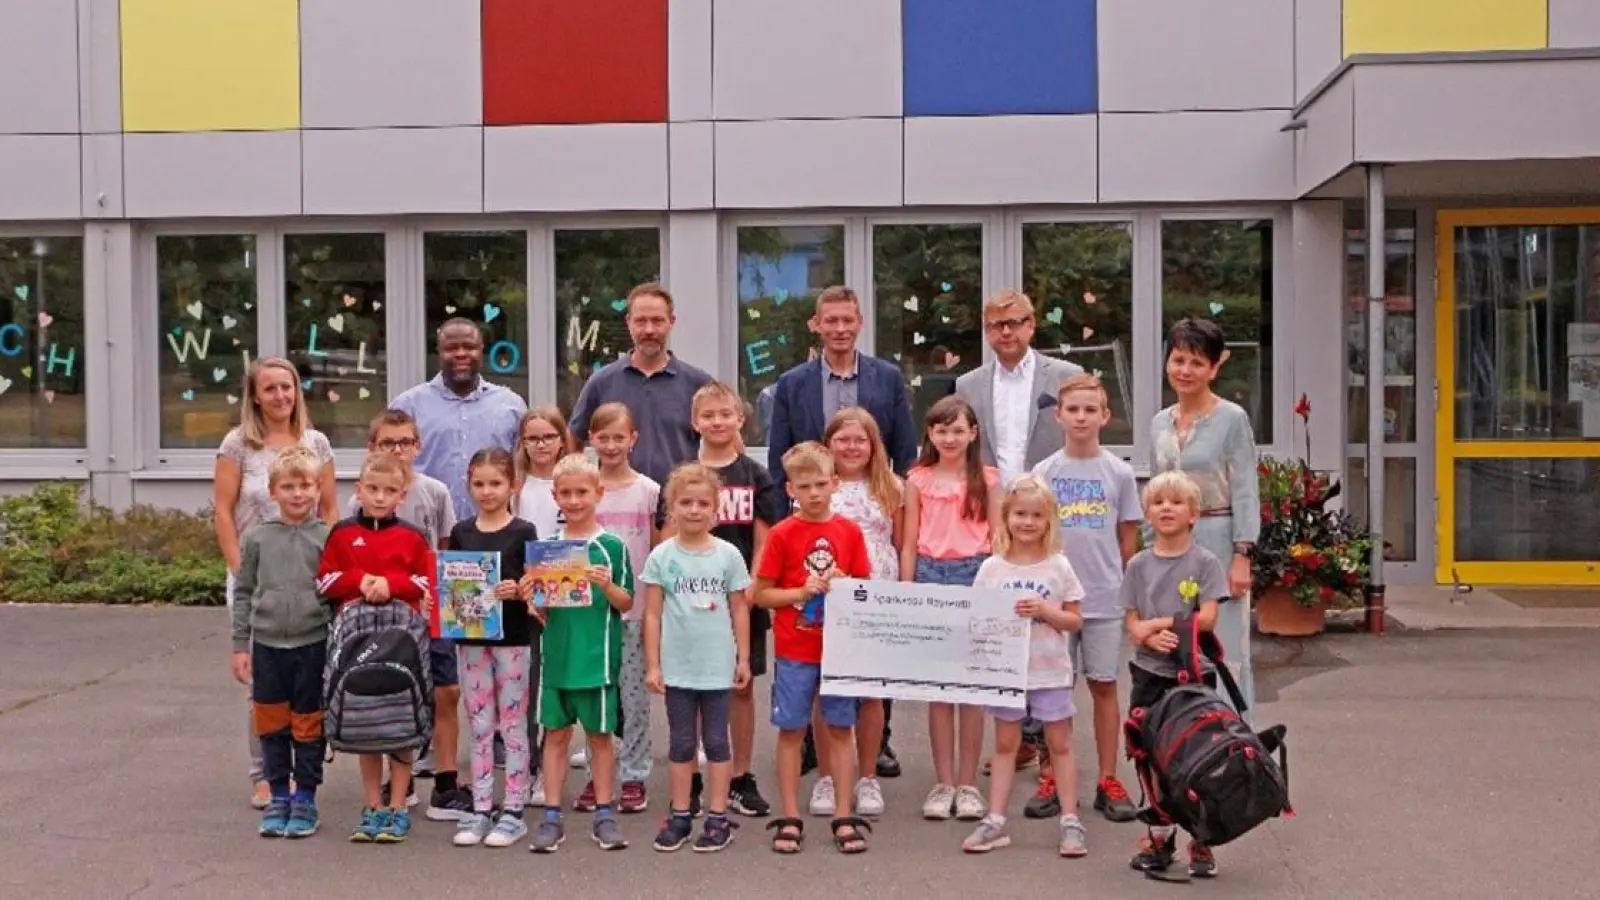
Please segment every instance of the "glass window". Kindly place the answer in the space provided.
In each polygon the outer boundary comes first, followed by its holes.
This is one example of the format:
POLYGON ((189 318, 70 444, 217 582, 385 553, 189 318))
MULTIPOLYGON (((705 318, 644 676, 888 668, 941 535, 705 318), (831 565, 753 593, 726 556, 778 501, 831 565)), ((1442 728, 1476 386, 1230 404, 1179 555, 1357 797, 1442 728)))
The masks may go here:
POLYGON ((215 448, 238 420, 245 371, 257 353, 258 283, 256 240, 252 234, 229 235, 169 235, 156 237, 158 320, 160 332, 155 341, 159 362, 160 443, 165 448, 215 448))
POLYGON ((1587 225, 1559 226, 1491 226, 1458 228, 1455 235, 1456 395, 1456 438, 1475 440, 1591 440, 1600 438, 1600 227, 1587 225))
POLYGON ((826 287, 845 283, 843 225, 808 225, 804 226, 744 227, 737 231, 739 390, 747 405, 744 439, 748 446, 766 446, 770 412, 770 389, 782 373, 805 361, 815 342, 807 324, 814 313, 814 299, 826 287))
MULTIPOLYGON (((1385 441, 1408 444, 1417 440, 1416 377, 1416 310, 1414 297, 1416 280, 1415 212, 1411 211, 1388 211, 1385 256, 1385 427, 1385 441)), ((1353 207, 1346 214, 1346 360, 1351 443, 1364 444, 1367 440, 1367 283, 1366 262, 1367 244, 1362 211, 1353 207)))
POLYGON ((323 432, 335 447, 365 447, 371 419, 387 406, 385 294, 385 237, 381 234, 293 234, 284 236, 288 357, 300 372, 313 426, 323 432))
POLYGON ((81 237, 0 238, 0 358, 0 448, 80 448, 86 446, 86 426, 83 325, 83 250, 81 237))
POLYGON ((982 225, 880 225, 873 227, 873 268, 876 355, 899 365, 911 390, 912 415, 919 429, 929 406, 954 391, 956 377, 982 365, 983 339, 982 225))
POLYGON ((569 415, 584 384, 593 371, 627 353, 632 346, 625 322, 626 298, 632 288, 642 283, 658 280, 661 266, 661 236, 656 228, 590 230, 562 230, 554 233, 557 390, 559 407, 569 415))
MULTIPOLYGON (((1212 388, 1219 396, 1239 404, 1251 418, 1259 444, 1272 441, 1272 377, 1273 225, 1269 219, 1252 220, 1174 220, 1162 222, 1162 364, 1164 373, 1166 331, 1178 320, 1191 316, 1211 319, 1223 329, 1229 356, 1212 388)), ((1176 397, 1162 374, 1164 404, 1175 403, 1176 397)))
MULTIPOLYGON (((1389 545, 1384 557, 1391 561, 1413 561, 1417 560, 1416 545, 1417 460, 1413 458, 1390 457, 1385 459, 1385 496, 1384 539, 1389 545)), ((1351 514, 1360 522, 1367 522, 1367 466, 1365 458, 1355 456, 1349 460, 1349 476, 1343 494, 1351 514)))
POLYGON ((1455 556, 1458 561, 1594 561, 1600 554, 1600 517, 1594 514, 1594 500, 1600 493, 1600 458, 1460 458, 1455 460, 1455 518, 1455 556))
POLYGON ((1133 325, 1133 240, 1131 223, 1031 223, 1022 225, 1023 291, 1034 301, 1038 318, 1034 345, 1037 352, 1070 361, 1099 376, 1107 387, 1113 419, 1102 431, 1101 442, 1107 445, 1133 445, 1131 360, 1133 325))
POLYGON ((483 378, 514 390, 526 400, 528 396, 529 355, 525 351, 529 331, 527 293, 527 237, 525 231, 428 233, 423 236, 426 330, 424 339, 430 379, 439 369, 436 334, 449 318, 464 317, 479 324, 485 339, 483 378))

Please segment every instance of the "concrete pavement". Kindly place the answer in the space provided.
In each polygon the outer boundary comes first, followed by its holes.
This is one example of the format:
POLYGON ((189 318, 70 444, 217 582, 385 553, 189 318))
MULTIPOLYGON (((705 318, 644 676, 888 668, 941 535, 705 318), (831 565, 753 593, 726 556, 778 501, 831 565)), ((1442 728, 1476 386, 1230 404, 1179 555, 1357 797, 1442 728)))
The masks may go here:
MULTIPOLYGON (((807 849, 796 859, 770 854, 760 821, 747 821, 734 848, 718 856, 658 855, 647 847, 663 807, 664 764, 652 782, 652 811, 622 820, 632 848, 606 855, 582 838, 588 817, 569 814, 569 842, 556 856, 450 847, 450 826, 418 821, 410 842, 400 847, 354 846, 343 840, 360 804, 354 766, 345 758, 332 765, 322 798, 324 832, 303 843, 256 838, 256 814, 248 808, 241 726, 243 693, 226 674, 226 615, 220 610, 0 607, 0 810, 0 897, 9 899, 306 897, 513 898, 553 890, 558 896, 775 897, 867 891, 882 897, 1076 896, 1107 900, 1173 894, 1259 898, 1481 898, 1593 896, 1587 865, 1600 786, 1589 774, 1600 764, 1597 661, 1591 630, 1399 631, 1384 638, 1331 634, 1305 644, 1264 644, 1258 655, 1259 723, 1288 723, 1294 819, 1273 822, 1218 853, 1222 878, 1186 886, 1151 883, 1125 868, 1138 828, 1087 817, 1091 856, 1078 862, 1054 857, 1054 824, 1020 819, 1026 775, 1013 802, 1018 843, 984 857, 963 857, 958 846, 969 825, 922 822, 915 813, 930 782, 924 719, 911 703, 896 711, 896 742, 907 775, 886 783, 889 808, 865 857, 842 857, 830 847, 822 819, 809 821, 807 849)), ((771 729, 758 730, 758 775, 770 797, 771 729)), ((1085 728, 1079 731, 1080 754, 1090 749, 1085 728)))

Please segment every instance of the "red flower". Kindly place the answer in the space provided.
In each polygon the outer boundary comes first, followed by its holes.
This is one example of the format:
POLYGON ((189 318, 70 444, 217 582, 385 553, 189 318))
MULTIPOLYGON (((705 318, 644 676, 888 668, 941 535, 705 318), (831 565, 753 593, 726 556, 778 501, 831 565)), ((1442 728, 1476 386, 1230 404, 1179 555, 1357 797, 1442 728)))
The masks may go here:
POLYGON ((1333 599, 1335 593, 1331 587, 1323 586, 1320 590, 1321 597, 1325 601, 1329 601, 1333 599))
POLYGON ((1302 393, 1294 408, 1294 414, 1300 417, 1304 420, 1308 420, 1311 408, 1307 394, 1302 393))

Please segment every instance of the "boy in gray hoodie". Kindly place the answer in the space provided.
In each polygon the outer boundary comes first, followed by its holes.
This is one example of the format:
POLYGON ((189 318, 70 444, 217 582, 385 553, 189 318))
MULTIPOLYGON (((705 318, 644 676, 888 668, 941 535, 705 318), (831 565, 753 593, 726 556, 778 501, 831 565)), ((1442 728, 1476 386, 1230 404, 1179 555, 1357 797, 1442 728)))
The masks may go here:
POLYGON ((269 489, 280 514, 251 529, 244 537, 232 613, 232 667, 235 678, 251 687, 255 729, 262 743, 264 776, 272 794, 258 832, 265 837, 308 838, 319 826, 314 794, 322 779, 324 745, 322 687, 331 610, 316 591, 316 575, 330 526, 313 516, 318 501, 321 461, 299 445, 282 449, 269 468, 269 489))

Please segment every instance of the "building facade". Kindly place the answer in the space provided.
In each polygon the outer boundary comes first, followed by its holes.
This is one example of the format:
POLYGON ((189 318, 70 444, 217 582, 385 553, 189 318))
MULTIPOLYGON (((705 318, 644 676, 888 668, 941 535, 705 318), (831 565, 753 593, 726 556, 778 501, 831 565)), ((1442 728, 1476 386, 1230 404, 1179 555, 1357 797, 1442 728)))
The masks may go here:
POLYGON ((0 484, 13 491, 40 479, 83 479, 98 503, 204 506, 216 445, 237 417, 243 367, 258 355, 285 355, 300 367, 313 416, 352 475, 371 415, 433 370, 431 331, 452 314, 484 323, 488 374, 533 401, 570 405, 588 372, 627 349, 621 299, 632 284, 659 276, 678 298, 675 352, 739 387, 750 405, 749 445, 761 454, 761 391, 806 354, 810 297, 830 282, 856 285, 867 306, 862 348, 900 364, 922 408, 983 358, 979 306, 991 291, 1020 286, 1039 304, 1041 351, 1071 358, 1107 379, 1115 417, 1106 441, 1144 470, 1152 415, 1164 404, 1163 324, 1192 313, 1219 320, 1231 342, 1220 390, 1250 411, 1262 449, 1345 473, 1348 498, 1362 509, 1368 450, 1364 168, 1381 165, 1386 189, 1382 444, 1390 581, 1600 582, 1600 188, 1600 5, 1587 0, 160 0, 0 0, 0 484), (1311 402, 1310 432, 1291 412, 1302 393, 1311 402))

